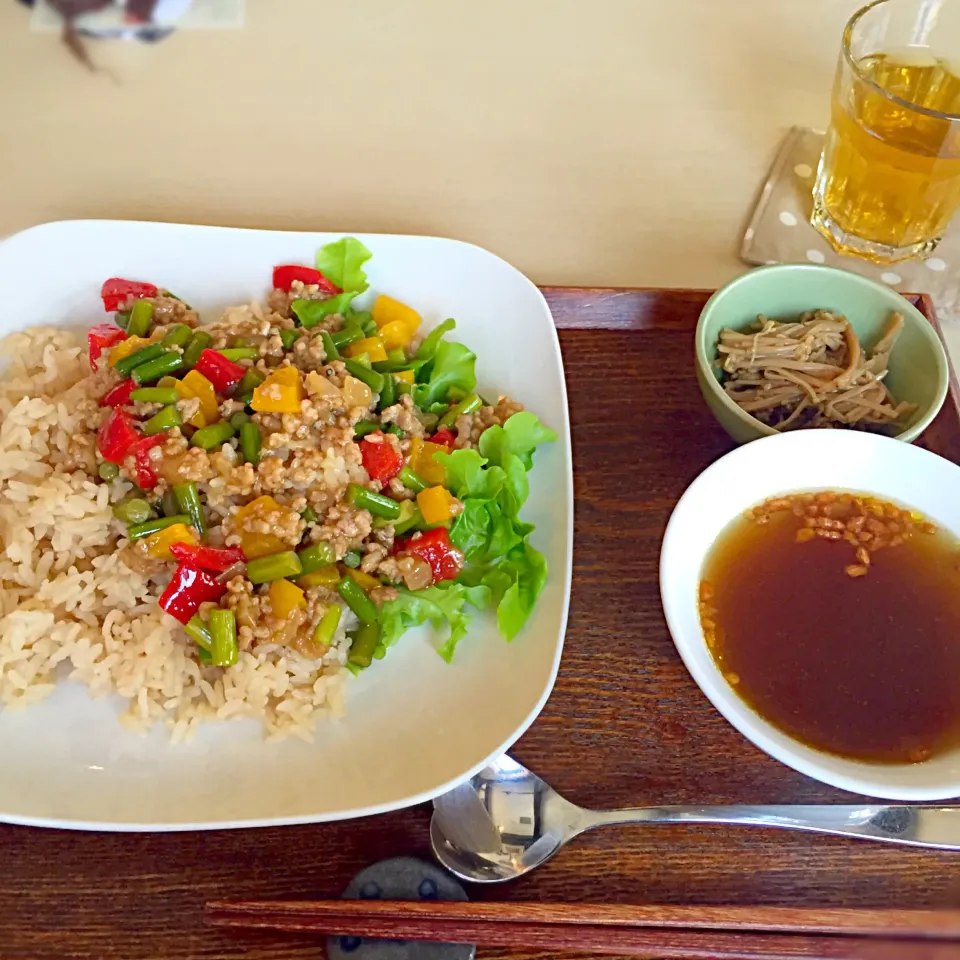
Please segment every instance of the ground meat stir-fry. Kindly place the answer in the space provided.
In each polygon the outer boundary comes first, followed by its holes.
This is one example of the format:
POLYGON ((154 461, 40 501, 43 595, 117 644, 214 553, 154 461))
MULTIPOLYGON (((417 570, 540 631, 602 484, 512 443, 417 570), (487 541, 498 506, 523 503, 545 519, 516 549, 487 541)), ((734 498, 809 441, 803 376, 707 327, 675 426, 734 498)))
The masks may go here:
MULTIPOLYGON (((183 622, 201 661, 225 667, 236 661, 236 652, 267 644, 286 646, 307 657, 322 657, 333 641, 343 611, 357 615, 361 638, 374 612, 398 597, 398 587, 417 591, 458 574, 464 558, 449 541, 448 528, 463 507, 447 488, 435 452, 476 447, 483 432, 524 408, 504 396, 489 404, 474 394, 430 398, 429 409, 418 407, 418 316, 390 299, 379 315, 340 313, 330 307, 335 288, 321 276, 317 283, 294 278, 272 290, 263 304, 229 308, 220 321, 203 326, 189 305, 152 285, 123 281, 115 300, 126 334, 107 331, 95 374, 102 405, 89 411, 90 432, 74 437, 66 454, 70 464, 110 484, 124 562, 133 570, 171 574, 160 606, 183 622)), ((370 661, 375 641, 354 639, 357 666, 370 661)), ((279 268, 314 279, 311 268, 279 268)))

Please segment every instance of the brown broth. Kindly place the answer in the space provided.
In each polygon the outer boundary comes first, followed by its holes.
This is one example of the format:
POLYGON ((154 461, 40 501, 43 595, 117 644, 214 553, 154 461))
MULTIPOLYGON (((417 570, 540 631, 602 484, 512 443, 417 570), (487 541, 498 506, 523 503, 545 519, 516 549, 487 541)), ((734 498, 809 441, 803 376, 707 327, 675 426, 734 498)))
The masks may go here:
POLYGON ((796 542, 805 519, 788 510, 770 514, 761 524, 749 515, 734 520, 717 539, 703 567, 704 595, 712 593, 707 610, 716 626, 703 622, 715 661, 743 701, 777 728, 813 748, 854 759, 883 763, 917 762, 960 745, 960 543, 945 532, 916 532, 902 543, 872 552, 867 575, 851 576, 845 571, 854 561, 855 546, 843 541, 820 539, 796 542))

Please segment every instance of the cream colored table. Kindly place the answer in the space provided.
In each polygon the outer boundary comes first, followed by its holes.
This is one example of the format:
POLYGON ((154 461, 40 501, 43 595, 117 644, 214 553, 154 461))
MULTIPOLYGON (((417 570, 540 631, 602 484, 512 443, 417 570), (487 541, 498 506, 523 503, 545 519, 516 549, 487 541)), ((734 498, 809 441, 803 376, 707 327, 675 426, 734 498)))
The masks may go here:
POLYGON ((28 10, 9 0, 0 1, 0 236, 44 220, 74 217, 124 217, 272 227, 443 234, 479 243, 507 258, 540 283, 710 287, 745 269, 734 254, 759 183, 784 132, 792 123, 823 125, 841 29, 857 0, 807 0, 803 4, 754 0, 484 0, 409 0, 403 4, 376 0, 248 0, 247 28, 239 31, 181 33, 156 46, 113 42, 90 45, 102 73, 88 74, 53 35, 27 32, 28 10))

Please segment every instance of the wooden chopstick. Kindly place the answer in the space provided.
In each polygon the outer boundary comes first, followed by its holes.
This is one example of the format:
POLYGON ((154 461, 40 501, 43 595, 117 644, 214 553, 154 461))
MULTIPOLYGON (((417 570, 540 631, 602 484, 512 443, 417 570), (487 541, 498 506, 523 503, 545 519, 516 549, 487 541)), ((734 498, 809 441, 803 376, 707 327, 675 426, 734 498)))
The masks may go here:
POLYGON ((955 960, 960 954, 960 911, 927 911, 828 909, 813 910, 775 907, 714 907, 515 903, 337 901, 220 901, 207 904, 207 922, 222 927, 448 942, 471 942, 479 945, 524 947, 676 960, 789 960, 814 957, 835 960, 955 960))

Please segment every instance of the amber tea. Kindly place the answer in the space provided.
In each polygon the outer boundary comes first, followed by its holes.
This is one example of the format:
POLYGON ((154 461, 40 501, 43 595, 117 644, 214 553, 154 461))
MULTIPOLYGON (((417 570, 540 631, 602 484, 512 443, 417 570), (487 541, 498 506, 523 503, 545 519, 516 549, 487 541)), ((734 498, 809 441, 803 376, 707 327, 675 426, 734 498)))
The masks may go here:
MULTIPOLYGON (((881 34, 894 44, 910 24, 909 39, 960 44, 960 25, 957 36, 949 38, 924 26, 918 0, 883 0, 857 13, 848 26, 832 99, 831 119, 814 193, 813 225, 839 250, 885 263, 931 253, 960 205, 960 48, 954 61, 937 48, 913 44, 885 50, 869 49, 881 34), (892 18, 894 11, 916 8, 917 20, 892 18), (873 22, 887 16, 885 33, 873 22)), ((953 13, 960 24, 960 1, 953 3, 953 13)))

